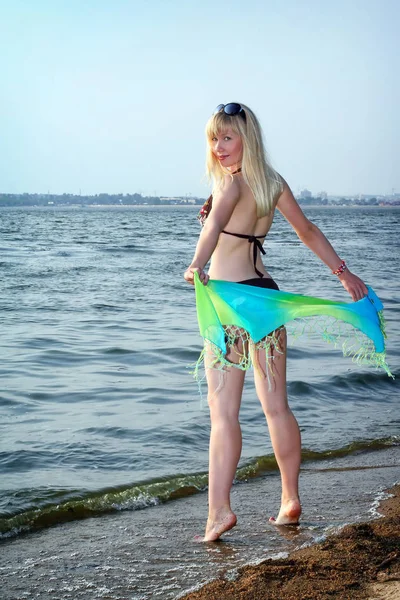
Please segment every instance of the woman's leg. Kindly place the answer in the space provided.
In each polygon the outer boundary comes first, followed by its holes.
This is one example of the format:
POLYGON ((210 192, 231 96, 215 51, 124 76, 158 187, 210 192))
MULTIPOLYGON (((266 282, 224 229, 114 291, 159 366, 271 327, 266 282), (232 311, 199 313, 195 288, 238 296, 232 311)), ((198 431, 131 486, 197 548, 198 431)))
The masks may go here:
MULTIPOLYGON (((237 466, 241 453, 242 440, 239 419, 239 412, 244 381, 245 372, 235 367, 230 367, 222 372, 208 367, 213 357, 205 355, 205 363, 208 387, 208 398, 211 421, 211 430, 209 452, 209 513, 204 541, 213 541, 217 539, 226 531, 232 528, 236 523, 236 517, 230 508, 230 492, 237 466)), ((236 351, 232 349, 226 358, 232 362, 238 362, 236 351)))
MULTIPOLYGON (((301 513, 301 507, 299 498, 298 483, 301 458, 301 440, 299 426, 288 405, 286 379, 286 331, 283 327, 277 333, 279 341, 279 350, 273 349, 272 373, 269 374, 270 385, 266 378, 256 368, 254 372, 255 384, 257 393, 265 414, 276 459, 280 470, 282 485, 281 507, 277 519, 269 519, 277 525, 292 524, 297 523, 301 513)), ((257 358, 264 371, 266 365, 265 350, 257 350, 257 358)))

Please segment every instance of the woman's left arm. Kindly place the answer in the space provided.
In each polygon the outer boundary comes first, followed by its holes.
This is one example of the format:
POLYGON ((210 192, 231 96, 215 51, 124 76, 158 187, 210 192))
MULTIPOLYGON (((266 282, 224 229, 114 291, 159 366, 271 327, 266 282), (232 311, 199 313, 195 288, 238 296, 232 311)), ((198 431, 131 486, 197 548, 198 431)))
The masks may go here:
MULTIPOLYGON (((330 268, 332 272, 337 270, 342 261, 328 240, 317 226, 307 219, 293 195, 287 183, 285 181, 283 191, 277 203, 277 208, 293 227, 301 241, 309 248, 330 268)), ((347 268, 337 276, 346 290, 350 295, 354 301, 361 300, 368 292, 367 287, 361 279, 347 268)))

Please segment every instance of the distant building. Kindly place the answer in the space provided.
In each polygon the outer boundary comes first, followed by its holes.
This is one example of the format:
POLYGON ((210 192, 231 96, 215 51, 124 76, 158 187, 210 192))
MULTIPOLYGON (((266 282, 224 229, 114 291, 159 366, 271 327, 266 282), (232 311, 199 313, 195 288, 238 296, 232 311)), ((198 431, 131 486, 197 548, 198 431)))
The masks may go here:
POLYGON ((168 202, 166 203, 177 204, 196 204, 196 200, 195 198, 184 196, 186 197, 160 197, 160 201, 163 203, 168 202))
POLYGON ((311 191, 307 189, 302 189, 300 193, 300 198, 310 198, 312 197, 312 193, 311 191))
POLYGON ((326 191, 319 191, 321 192, 317 193, 317 197, 321 198, 322 199, 327 199, 328 197, 328 195, 326 191))

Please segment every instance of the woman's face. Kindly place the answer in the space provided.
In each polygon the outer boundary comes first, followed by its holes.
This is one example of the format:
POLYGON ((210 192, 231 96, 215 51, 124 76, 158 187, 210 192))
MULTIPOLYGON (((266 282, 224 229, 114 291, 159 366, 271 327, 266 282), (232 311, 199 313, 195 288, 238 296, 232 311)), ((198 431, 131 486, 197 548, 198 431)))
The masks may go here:
POLYGON ((240 166, 243 153, 243 147, 241 137, 228 127, 225 131, 217 135, 210 140, 211 149, 214 155, 219 161, 221 165, 227 168, 235 166, 236 167, 240 166))

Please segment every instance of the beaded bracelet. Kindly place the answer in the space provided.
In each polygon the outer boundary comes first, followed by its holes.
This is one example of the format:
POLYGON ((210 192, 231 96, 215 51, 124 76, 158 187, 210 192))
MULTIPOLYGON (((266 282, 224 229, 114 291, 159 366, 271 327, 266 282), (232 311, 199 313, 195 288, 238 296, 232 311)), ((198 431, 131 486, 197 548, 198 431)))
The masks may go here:
POLYGON ((347 268, 346 264, 344 260, 343 259, 339 267, 334 271, 332 271, 332 274, 337 275, 341 275, 347 268))

